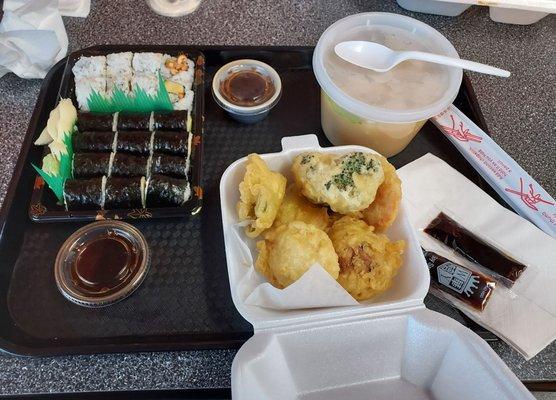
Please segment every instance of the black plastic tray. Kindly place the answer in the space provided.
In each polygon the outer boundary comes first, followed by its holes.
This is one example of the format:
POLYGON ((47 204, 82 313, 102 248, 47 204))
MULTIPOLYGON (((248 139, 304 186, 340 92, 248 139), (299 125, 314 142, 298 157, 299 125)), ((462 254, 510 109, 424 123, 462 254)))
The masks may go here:
MULTIPOLYGON (((66 59, 57 98, 70 98, 76 105, 75 84, 72 69, 78 59, 82 56, 89 56, 106 55, 110 53, 127 51, 136 52, 150 51, 170 54, 174 56, 184 53, 191 59, 195 61, 195 73, 193 85, 194 97, 192 115, 192 135, 190 160, 191 166, 188 178, 192 193, 191 197, 184 205, 177 207, 155 207, 130 209, 82 210, 65 210, 64 206, 57 204, 57 200, 53 193, 45 184, 44 179, 37 174, 33 186, 33 190, 29 206, 29 217, 36 222, 81 221, 91 221, 101 219, 142 219, 172 217, 178 217, 197 214, 201 210, 203 193, 201 182, 202 167, 202 146, 204 102, 204 70, 205 58, 201 52, 187 47, 171 46, 140 46, 123 45, 119 46, 100 46, 84 49, 71 53, 66 59)), ((35 140, 40 133, 40 129, 33 133, 35 140)), ((49 97, 53 89, 49 87, 49 97)))
MULTIPOLYGON (((264 153, 279 151, 281 137, 311 133, 317 134, 322 145, 330 145, 320 127, 320 91, 311 69, 312 48, 284 47, 252 48, 224 47, 205 47, 201 49, 206 58, 204 147, 203 164, 204 205, 201 213, 193 217, 130 221, 145 234, 153 252, 152 266, 144 282, 132 296, 121 302, 103 309, 86 309, 70 303, 57 291, 53 274, 54 259, 60 246, 69 235, 84 224, 75 222, 37 224, 28 219, 27 208, 35 175, 29 163, 39 161, 43 150, 32 145, 32 139, 44 124, 56 100, 65 61, 54 66, 44 81, 0 216, 0 346, 9 352, 31 355, 43 355, 237 347, 252 335, 252 327, 239 314, 231 302, 220 216, 219 191, 220 176, 230 163, 252 152, 264 153), (219 66, 239 58, 255 58, 270 64, 280 73, 283 86, 282 98, 266 119, 255 125, 242 125, 230 119, 213 100, 210 91, 211 78, 219 66)), ((444 159, 485 190, 496 197, 490 188, 443 135, 428 122, 407 149, 391 160, 398 168, 430 151, 444 159)), ((456 105, 486 131, 486 127, 468 79, 464 80, 456 105)), ((117 51, 120 46, 102 46, 103 51, 117 51)), ((158 48, 140 46, 144 50, 158 48)))

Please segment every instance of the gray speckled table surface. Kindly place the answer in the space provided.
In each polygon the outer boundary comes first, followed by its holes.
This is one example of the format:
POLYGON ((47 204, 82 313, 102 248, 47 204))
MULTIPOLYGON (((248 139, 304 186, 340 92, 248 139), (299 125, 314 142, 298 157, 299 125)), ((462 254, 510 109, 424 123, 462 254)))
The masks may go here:
MULTIPOLYGON (((69 51, 93 45, 126 43, 135 44, 314 45, 324 29, 338 19, 350 14, 367 11, 389 11, 413 16, 435 27, 452 41, 462 57, 499 66, 512 71, 512 78, 505 80, 471 73, 471 79, 492 135, 496 141, 554 196, 556 192, 556 158, 553 153, 556 146, 556 109, 555 94, 556 48, 555 19, 552 15, 533 25, 523 26, 499 24, 490 20, 486 9, 475 7, 455 18, 410 13, 398 7, 394 1, 320 0, 204 0, 199 10, 190 16, 174 19, 156 16, 142 0, 93 0, 92 12, 87 19, 65 18, 69 41, 69 51)), ((24 358, 5 355, 0 356, 0 394, 50 392, 209 387, 229 386, 230 368, 235 352, 231 350, 34 358, 24 358)), ((26 81, 9 74, 0 79, 0 202, 4 197, 41 83, 37 80, 26 81)), ((556 380, 556 347, 554 343, 534 358, 526 361, 501 341, 491 346, 522 380, 556 380)))

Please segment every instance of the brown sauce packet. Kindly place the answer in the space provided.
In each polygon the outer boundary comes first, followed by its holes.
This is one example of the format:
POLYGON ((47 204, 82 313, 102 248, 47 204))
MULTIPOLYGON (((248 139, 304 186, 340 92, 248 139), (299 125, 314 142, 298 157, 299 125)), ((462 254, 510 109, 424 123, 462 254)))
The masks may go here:
POLYGON ((498 250, 482 240, 446 215, 441 212, 423 231, 438 240, 469 260, 483 267, 504 278, 501 282, 507 286, 511 287, 527 267, 515 260, 505 255, 498 250))
POLYGON ((482 274, 461 265, 455 263, 433 252, 427 251, 423 251, 426 261, 428 265, 431 278, 431 283, 434 287, 474 308, 476 310, 483 311, 494 289, 496 284, 494 280, 482 274))

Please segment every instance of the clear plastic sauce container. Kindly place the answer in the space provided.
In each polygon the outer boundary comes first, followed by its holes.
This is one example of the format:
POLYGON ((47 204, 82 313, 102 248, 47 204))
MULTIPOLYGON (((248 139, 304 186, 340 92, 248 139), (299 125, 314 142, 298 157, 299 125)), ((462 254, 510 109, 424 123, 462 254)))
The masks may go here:
POLYGON ((443 111, 456 98, 462 79, 462 69, 418 61, 405 61, 387 72, 380 73, 350 64, 335 55, 334 46, 342 41, 361 40, 376 42, 397 50, 417 50, 458 57, 456 50, 444 36, 430 26, 409 17, 387 13, 364 13, 347 17, 331 25, 322 35, 315 49, 313 60, 314 71, 321 88, 321 125, 328 139, 335 145, 362 145, 373 149, 388 157, 395 155, 405 148, 429 118, 443 111))

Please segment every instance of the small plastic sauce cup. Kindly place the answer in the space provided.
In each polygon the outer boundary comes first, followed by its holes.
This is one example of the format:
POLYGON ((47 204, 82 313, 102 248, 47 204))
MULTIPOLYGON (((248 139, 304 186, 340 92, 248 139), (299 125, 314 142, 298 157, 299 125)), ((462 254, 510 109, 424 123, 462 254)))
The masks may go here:
POLYGON ((212 90, 213 96, 217 104, 221 107, 233 118, 239 122, 247 124, 252 124, 260 121, 265 118, 280 99, 282 88, 281 80, 278 74, 272 67, 267 64, 257 60, 247 59, 241 59, 229 63, 220 68, 216 73, 212 82, 212 90), (244 71, 254 71, 272 82, 274 93, 265 101, 259 104, 248 106, 237 105, 227 100, 221 92, 221 84, 232 74, 241 72, 244 71))
POLYGON ((397 50, 421 50, 454 57, 459 57, 454 47, 444 36, 431 27, 412 18, 390 13, 361 13, 344 18, 331 25, 320 37, 313 55, 313 69, 321 90, 321 124, 324 132, 333 145, 362 145, 373 149, 388 157, 395 155, 405 148, 429 118, 438 114, 451 104, 457 95, 462 79, 462 69, 415 61, 405 61, 387 73, 379 73, 355 66, 339 58, 334 52, 334 46, 339 42, 351 40, 364 40, 375 41, 397 50))

